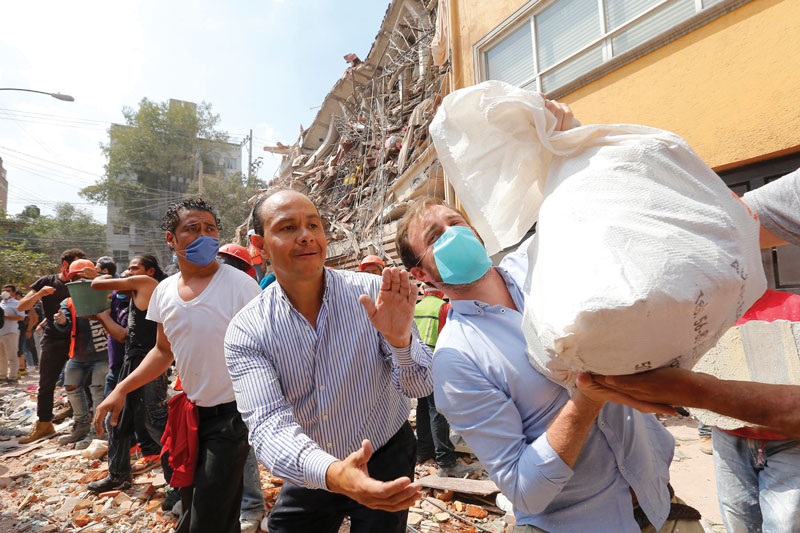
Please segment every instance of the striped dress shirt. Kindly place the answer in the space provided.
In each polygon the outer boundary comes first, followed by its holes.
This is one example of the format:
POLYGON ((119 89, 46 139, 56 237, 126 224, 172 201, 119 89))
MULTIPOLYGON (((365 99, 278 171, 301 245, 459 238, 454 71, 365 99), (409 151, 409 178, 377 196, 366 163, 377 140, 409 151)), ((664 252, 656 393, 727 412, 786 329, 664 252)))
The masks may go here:
POLYGON ((325 293, 315 329, 292 305, 279 283, 273 283, 238 313, 229 326, 225 342, 226 361, 233 383, 238 408, 250 432, 250 440, 260 461, 274 474, 304 487, 326 489, 325 474, 331 463, 344 458, 361 447, 362 439, 369 439, 375 451, 388 441, 408 418, 410 398, 424 397, 432 393, 431 352, 420 341, 414 326, 410 348, 395 350, 372 325, 358 297, 365 293, 377 300, 382 278, 368 274, 325 269, 325 293))

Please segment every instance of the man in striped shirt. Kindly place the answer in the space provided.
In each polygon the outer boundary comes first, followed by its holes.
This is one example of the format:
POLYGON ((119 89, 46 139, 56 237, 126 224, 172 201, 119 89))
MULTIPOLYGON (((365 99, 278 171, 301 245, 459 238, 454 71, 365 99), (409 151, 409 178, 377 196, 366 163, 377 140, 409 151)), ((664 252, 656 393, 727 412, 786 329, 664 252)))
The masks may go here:
POLYGON ((270 533, 337 532, 344 517, 350 515, 352 532, 404 532, 408 509, 418 497, 419 486, 412 483, 416 451, 414 436, 408 422, 409 398, 424 397, 432 392, 430 350, 419 341, 413 323, 416 289, 405 271, 387 267, 381 277, 324 268, 326 240, 321 217, 309 199, 296 191, 282 190, 261 198, 253 208, 254 234, 252 242, 272 264, 277 280, 234 317, 226 335, 226 358, 240 411, 250 431, 250 440, 260 461, 273 473, 287 479, 269 519, 270 533))

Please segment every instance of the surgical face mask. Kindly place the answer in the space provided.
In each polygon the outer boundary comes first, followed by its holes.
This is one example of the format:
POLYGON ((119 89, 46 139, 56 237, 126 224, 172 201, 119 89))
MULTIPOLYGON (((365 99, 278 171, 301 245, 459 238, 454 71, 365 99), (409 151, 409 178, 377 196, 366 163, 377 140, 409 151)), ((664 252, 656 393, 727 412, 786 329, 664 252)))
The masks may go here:
POLYGON ((123 300, 127 299, 127 295, 120 293, 118 293, 115 295, 117 299, 123 300))
POLYGON ((201 236, 188 245, 184 250, 186 260, 195 265, 200 266, 205 266, 214 261, 217 255, 219 247, 219 238, 208 236, 201 236))
POLYGON ((491 261, 483 245, 475 236, 470 228, 465 226, 450 226, 433 245, 433 255, 438 269, 443 282, 451 285, 466 284, 480 279, 492 265, 491 261))
POLYGON ((2 299, 4 301, 10 299, 11 295, 12 294, 8 291, 2 291, 2 293, 0 293, 0 299, 2 299))

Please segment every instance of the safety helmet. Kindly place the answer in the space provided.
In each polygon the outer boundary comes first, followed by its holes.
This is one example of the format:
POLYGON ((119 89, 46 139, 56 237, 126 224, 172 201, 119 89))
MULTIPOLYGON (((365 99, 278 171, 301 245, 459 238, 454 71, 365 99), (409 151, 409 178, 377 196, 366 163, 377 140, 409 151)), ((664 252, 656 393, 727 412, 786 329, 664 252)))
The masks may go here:
POLYGON ((232 257, 234 257, 244 262, 249 267, 245 272, 252 277, 255 277, 256 273, 250 254, 246 248, 238 244, 232 243, 223 245, 219 250, 218 254, 226 255, 232 257))
POLYGON ((68 276, 70 280, 74 278, 77 274, 82 272, 85 267, 95 268, 95 263, 88 259, 75 259, 70 265, 68 271, 68 276))
POLYGON ((364 257, 359 265, 359 270, 364 271, 364 269, 367 265, 374 264, 380 266, 381 269, 385 268, 385 265, 381 258, 375 255, 369 255, 364 257))

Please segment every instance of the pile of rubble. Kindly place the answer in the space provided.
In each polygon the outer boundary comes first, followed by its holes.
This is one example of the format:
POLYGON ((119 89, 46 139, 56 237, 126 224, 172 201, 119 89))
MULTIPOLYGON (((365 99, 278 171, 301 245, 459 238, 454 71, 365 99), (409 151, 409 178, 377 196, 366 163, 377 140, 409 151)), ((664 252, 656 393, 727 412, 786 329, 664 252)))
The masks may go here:
MULTIPOLYGON (((36 375, 22 378, 18 385, 0 385, 0 532, 19 532, 97 533, 102 532, 174 532, 178 516, 162 509, 168 487, 160 468, 134 476, 132 489, 124 491, 111 491, 97 495, 86 490, 87 483, 105 478, 108 472, 106 458, 107 442, 97 438, 85 447, 74 444, 58 445, 56 436, 70 432, 71 419, 59 424, 55 436, 27 445, 19 445, 16 440, 29 432, 36 420, 36 375)), ((409 531, 474 533, 483 532, 499 533, 509 531, 513 520, 492 482, 487 479, 479 480, 440 478, 436 475, 437 467, 433 462, 417 465, 417 477, 423 488, 423 497, 409 513, 409 531)), ((283 482, 261 466, 262 488, 268 510, 273 508, 283 482)), ((56 405, 66 407, 66 398, 57 394, 56 405)), ((476 460, 467 454, 462 454, 462 461, 469 463, 476 460)), ((346 522, 340 531, 350 531, 346 522)))
MULTIPOLYGON (((388 8, 377 37, 365 62, 352 53, 344 57, 351 64, 326 97, 312 125, 302 130, 295 144, 267 146, 264 150, 283 155, 282 161, 272 181, 272 185, 300 190, 307 194, 330 224, 329 241, 346 240, 348 251, 358 256, 368 243, 381 255, 384 237, 381 226, 400 217, 409 198, 394 194, 395 185, 409 177, 427 189, 426 194, 444 195, 444 178, 428 133, 428 127, 445 92, 450 64, 445 60, 435 59, 430 46, 436 37, 437 1, 393 0, 388 8)), ((249 219, 238 231, 243 235, 250 224, 249 219)))

